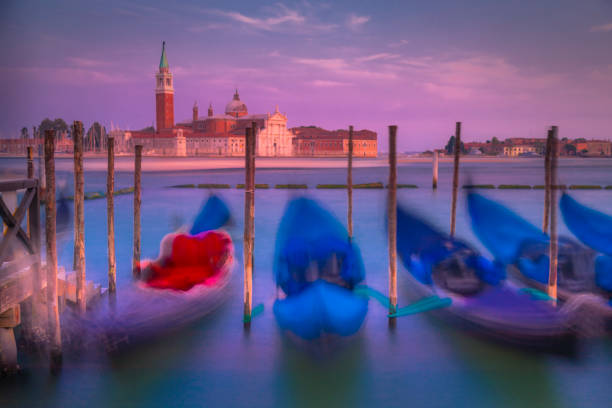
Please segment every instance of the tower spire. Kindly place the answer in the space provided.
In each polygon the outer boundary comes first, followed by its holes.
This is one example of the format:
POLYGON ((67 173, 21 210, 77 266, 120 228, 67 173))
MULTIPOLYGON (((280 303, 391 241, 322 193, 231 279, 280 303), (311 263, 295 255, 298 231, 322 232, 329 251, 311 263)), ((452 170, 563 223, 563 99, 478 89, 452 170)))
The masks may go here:
POLYGON ((170 68, 169 67, 165 51, 165 41, 163 41, 162 44, 162 52, 160 60, 160 64, 159 66, 160 70, 164 68, 166 69, 170 68))

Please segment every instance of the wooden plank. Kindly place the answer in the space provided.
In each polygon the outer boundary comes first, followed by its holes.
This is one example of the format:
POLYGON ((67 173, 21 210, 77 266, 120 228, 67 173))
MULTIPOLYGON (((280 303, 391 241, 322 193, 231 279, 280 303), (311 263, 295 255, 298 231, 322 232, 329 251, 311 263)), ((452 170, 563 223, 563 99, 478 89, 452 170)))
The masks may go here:
POLYGON ((23 255, 16 258, 16 259, 4 262, 0 267, 0 282, 2 282, 13 274, 18 272, 23 269, 31 267, 33 264, 38 262, 38 254, 23 254, 23 255))
POLYGON ((0 314, 0 328, 12 328, 20 325, 21 321, 21 310, 19 305, 16 305, 1 313, 0 314))
MULTIPOLYGON (((32 295, 33 293, 32 285, 29 283, 32 281, 34 272, 32 268, 22 268, 17 271, 0 279, 0 312, 2 312, 13 306, 22 302, 32 295)), ((41 288, 46 287, 46 280, 44 277, 40 283, 41 288)))
POLYGON ((13 191, 30 188, 37 187, 38 185, 38 179, 10 179, 6 180, 0 182, 0 192, 9 191, 13 191))
POLYGON ((8 258, 10 249, 12 245, 14 237, 17 236, 19 239, 26 247, 30 253, 34 253, 35 251, 30 242, 29 238, 25 232, 21 227, 21 223, 35 194, 34 189, 28 189, 21 202, 14 216, 5 204, 2 198, 0 198, 0 215, 8 227, 0 244, 0 265, 8 258))

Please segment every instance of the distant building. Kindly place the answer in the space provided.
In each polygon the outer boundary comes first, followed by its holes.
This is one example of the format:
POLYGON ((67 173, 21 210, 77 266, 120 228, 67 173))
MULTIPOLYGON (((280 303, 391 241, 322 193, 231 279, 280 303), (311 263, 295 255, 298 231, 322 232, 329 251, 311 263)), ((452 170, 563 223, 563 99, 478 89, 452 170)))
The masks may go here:
MULTIPOLYGON (((21 155, 26 153, 28 146, 32 146, 35 155, 40 147, 44 145, 44 138, 40 137, 38 132, 35 131, 34 138, 26 138, 0 139, 0 153, 15 155, 21 155)), ((73 153, 73 143, 67 132, 61 132, 56 134, 55 143, 55 152, 60 153, 73 153)))
POLYGON ((504 156, 517 157, 522 154, 529 153, 537 153, 537 149, 536 146, 530 145, 511 145, 509 146, 504 146, 503 150, 504 156))
MULTIPOLYGON (((546 147, 546 138, 509 138, 504 141, 504 145, 508 147, 511 147, 513 152, 519 152, 513 155, 516 156, 522 153, 532 152, 536 153, 540 155, 544 155, 546 147), (520 149, 521 146, 524 149, 520 149)), ((506 150, 504 146, 504 156, 506 154, 506 150)))
POLYGON ((596 157, 597 156, 612 156, 612 142, 608 141, 598 140, 590 140, 588 141, 581 141, 575 143, 576 150, 576 154, 584 156, 596 157))
POLYGON ((289 156, 293 154, 292 146, 294 135, 287 127, 287 117, 277 109, 272 113, 249 115, 247 106, 241 101, 237 89, 232 99, 226 106, 224 115, 214 115, 212 106, 208 107, 207 117, 198 117, 198 105, 194 104, 192 115, 192 119, 181 122, 177 126, 186 130, 187 146, 187 154, 192 155, 210 154, 234 156, 244 155, 244 143, 246 128, 251 127, 253 122, 256 124, 256 152, 258 156, 270 157, 289 156))
MULTIPOLYGON (((312 126, 307 127, 299 127, 290 129, 295 133, 294 146, 294 154, 297 156, 307 157, 328 156, 346 156, 348 153, 348 130, 339 130, 331 131, 312 126)), ((354 157, 377 157, 377 134, 369 130, 361 130, 353 132, 353 153, 354 157)))

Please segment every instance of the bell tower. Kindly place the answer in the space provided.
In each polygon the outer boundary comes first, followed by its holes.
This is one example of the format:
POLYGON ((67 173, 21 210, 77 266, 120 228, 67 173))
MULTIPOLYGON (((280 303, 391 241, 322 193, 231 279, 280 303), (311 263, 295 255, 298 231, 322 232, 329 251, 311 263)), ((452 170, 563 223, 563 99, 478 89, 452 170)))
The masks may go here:
POLYGON ((162 45, 162 52, 159 66, 159 70, 156 74, 156 86, 155 90, 156 98, 156 129, 158 132, 164 129, 169 129, 174 127, 174 103, 173 99, 174 95, 173 82, 173 77, 169 70, 169 67, 165 51, 165 40, 162 45))
POLYGON ((194 122, 198 120, 198 108, 197 101, 195 101, 192 110, 192 119, 194 122))

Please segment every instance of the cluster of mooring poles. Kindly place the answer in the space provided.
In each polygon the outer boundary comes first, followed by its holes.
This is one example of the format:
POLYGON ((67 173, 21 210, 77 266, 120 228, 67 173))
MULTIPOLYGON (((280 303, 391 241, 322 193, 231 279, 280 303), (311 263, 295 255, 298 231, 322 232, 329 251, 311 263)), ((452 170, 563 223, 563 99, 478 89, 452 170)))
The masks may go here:
MULTIPOLYGON (((0 313, 0 330, 7 324, 14 326, 22 323, 24 337, 28 343, 43 342, 48 347, 51 371, 56 373, 62 366, 61 329, 59 315, 67 299, 71 299, 79 313, 85 313, 88 301, 100 295, 100 288, 86 281, 85 256, 84 213, 83 124, 79 121, 75 121, 72 126, 74 161, 74 240, 73 275, 58 273, 56 225, 57 207, 55 167, 55 148, 56 130, 45 130, 43 143, 38 151, 39 179, 35 178, 33 147, 27 146, 27 179, 2 183, 2 196, 0 208, 3 221, 7 226, 0 248, 0 263, 17 256, 11 248, 15 248, 14 242, 19 239, 30 253, 30 263, 28 279, 16 277, 9 267, 6 279, 8 284, 3 286, 0 305, 4 311, 5 302, 18 305, 5 313, 0 313), (40 221, 39 204, 42 200, 45 206, 45 236, 46 262, 41 269, 40 221), (16 195, 16 189, 27 189, 20 207, 9 198, 16 195), (27 235, 21 228, 19 224, 28 211, 27 226, 27 235), (22 319, 19 306, 22 302, 25 312, 22 319), (13 317, 10 323, 6 318, 9 314, 13 317), (5 206, 7 200, 15 203, 5 206), (42 311, 46 302, 46 312, 42 311)), ((107 205, 108 251, 108 289, 111 300, 116 292, 116 272, 114 222, 114 138, 108 137, 107 205)), ((136 146, 134 220, 134 260, 140 261, 140 165, 142 146, 136 146)), ((11 330, 10 336, 0 336, 1 366, 16 366, 16 347, 8 349, 4 343, 14 346, 14 337, 11 330), (3 341, 4 337, 8 338, 8 343, 3 341)))

